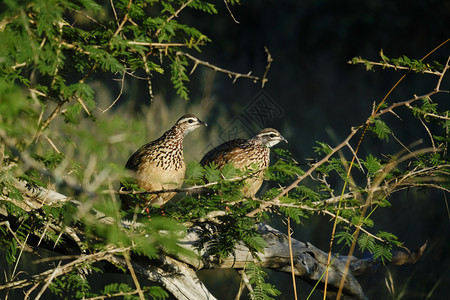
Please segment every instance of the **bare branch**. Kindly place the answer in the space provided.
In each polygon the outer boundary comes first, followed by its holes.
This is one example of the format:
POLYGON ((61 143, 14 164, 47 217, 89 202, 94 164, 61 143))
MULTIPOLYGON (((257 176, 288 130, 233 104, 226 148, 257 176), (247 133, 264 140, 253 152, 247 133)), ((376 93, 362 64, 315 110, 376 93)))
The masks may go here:
POLYGON ((228 4, 227 0, 224 0, 225 5, 230 15, 235 23, 240 24, 240 22, 236 20, 236 19, 233 14, 228 4))
POLYGON ((113 101, 111 105, 104 110, 103 110, 99 108, 103 114, 104 113, 107 112, 109 109, 113 107, 120 98, 123 92, 124 85, 124 81, 126 72, 125 71, 122 73, 122 77, 120 81, 121 83, 121 85, 119 93, 115 100, 113 101))
MULTIPOLYGON (((261 81, 263 83, 267 82, 267 78, 264 77, 262 78, 256 76, 252 76, 250 70, 247 74, 239 73, 235 72, 224 69, 205 61, 203 61, 187 53, 178 50, 177 55, 182 55, 188 58, 194 62, 194 66, 191 71, 191 74, 196 69, 197 65, 202 65, 214 70, 215 71, 227 74, 229 77, 233 79, 233 83, 235 83, 238 78, 245 78, 253 80, 255 82, 261 81)), ((269 53, 267 52, 269 56, 268 59, 268 65, 266 66, 266 70, 265 74, 267 75, 268 69, 270 68, 270 64, 272 60, 269 53)))
POLYGON ((440 90, 440 87, 444 76, 447 71, 450 67, 450 55, 447 60, 446 64, 442 72, 441 76, 440 76, 435 90, 438 91, 440 90))
POLYGON ((264 47, 266 54, 267 52, 267 63, 264 74, 263 75, 261 82, 262 82, 262 88, 264 88, 266 82, 268 81, 267 76, 268 73, 271 66, 271 64, 273 61, 272 57, 267 47, 266 46, 264 47))

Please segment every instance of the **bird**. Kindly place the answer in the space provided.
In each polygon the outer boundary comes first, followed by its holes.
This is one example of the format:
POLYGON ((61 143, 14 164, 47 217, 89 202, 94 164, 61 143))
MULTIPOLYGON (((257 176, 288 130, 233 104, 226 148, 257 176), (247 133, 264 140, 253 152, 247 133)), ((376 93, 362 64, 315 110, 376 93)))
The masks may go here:
MULTIPOLYGON (((124 168, 133 171, 133 176, 132 180, 142 189, 146 191, 156 191, 180 188, 184 181, 186 166, 183 153, 183 140, 186 135, 201 126, 207 126, 207 124, 192 114, 186 114, 179 118, 177 122, 159 138, 142 146, 130 156, 124 168)), ((123 209, 137 206, 147 209, 151 205, 157 205, 162 206, 175 196, 176 192, 171 192, 155 194, 148 194, 138 197, 139 200, 124 193, 121 194, 120 191, 125 191, 127 190, 122 183, 119 192, 123 209)))
POLYGON ((253 198, 260 188, 263 182, 264 170, 269 166, 270 160, 270 148, 282 141, 287 142, 287 140, 275 129, 269 127, 258 132, 254 137, 247 139, 236 139, 225 142, 206 153, 200 162, 203 167, 213 163, 217 169, 221 169, 225 164, 230 163, 236 168, 243 170, 257 166, 258 170, 252 177, 245 179, 245 185, 243 189, 244 197, 253 198))

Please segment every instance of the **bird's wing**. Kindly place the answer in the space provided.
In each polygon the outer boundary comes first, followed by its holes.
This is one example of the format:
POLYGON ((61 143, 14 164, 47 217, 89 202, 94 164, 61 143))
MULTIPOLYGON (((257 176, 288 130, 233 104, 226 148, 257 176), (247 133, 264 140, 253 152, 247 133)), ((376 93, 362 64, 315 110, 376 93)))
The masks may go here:
POLYGON ((131 155, 127 162, 125 166, 125 168, 130 170, 137 171, 143 160, 147 159, 150 155, 152 151, 153 146, 157 143, 158 139, 154 141, 150 142, 142 146, 131 155))
POLYGON ((220 168, 241 152, 245 151, 245 147, 246 139, 234 139, 236 140, 231 140, 224 143, 216 147, 211 150, 206 154, 204 156, 200 162, 201 165, 205 166, 213 162, 220 168))

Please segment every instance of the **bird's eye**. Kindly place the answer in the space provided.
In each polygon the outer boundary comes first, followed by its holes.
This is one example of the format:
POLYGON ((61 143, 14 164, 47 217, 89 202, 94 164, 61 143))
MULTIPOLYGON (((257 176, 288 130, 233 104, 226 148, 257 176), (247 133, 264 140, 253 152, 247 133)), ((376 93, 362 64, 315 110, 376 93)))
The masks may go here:
POLYGON ((270 138, 275 138, 277 136, 274 134, 270 134, 270 138))
POLYGON ((189 118, 188 123, 194 123, 194 120, 192 119, 190 119, 189 118))

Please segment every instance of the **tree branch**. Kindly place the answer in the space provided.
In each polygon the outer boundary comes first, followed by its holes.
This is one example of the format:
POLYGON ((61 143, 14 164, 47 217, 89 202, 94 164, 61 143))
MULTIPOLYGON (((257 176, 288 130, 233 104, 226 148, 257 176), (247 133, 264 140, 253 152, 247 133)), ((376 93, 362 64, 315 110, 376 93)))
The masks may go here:
POLYGON ((268 62, 266 66, 265 72, 262 78, 256 76, 252 76, 250 70, 247 74, 239 73, 235 72, 224 69, 205 61, 203 61, 187 53, 180 51, 177 52, 177 55, 182 55, 188 58, 194 62, 194 65, 190 73, 191 75, 198 65, 202 65, 214 70, 215 71, 227 74, 232 79, 234 84, 238 78, 247 78, 252 80, 255 82, 261 81, 263 87, 268 80, 266 77, 271 65, 273 60, 267 48, 265 48, 268 55, 268 62))

